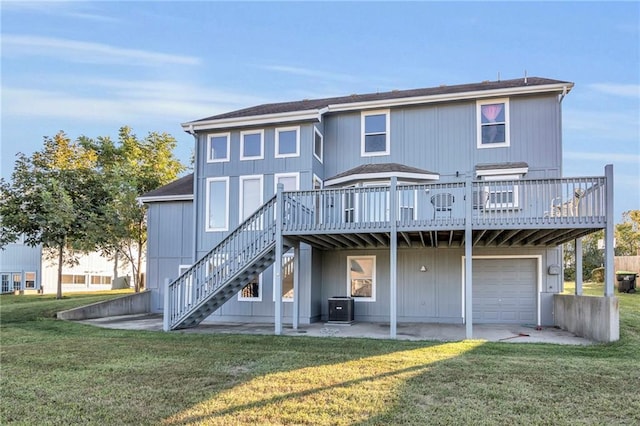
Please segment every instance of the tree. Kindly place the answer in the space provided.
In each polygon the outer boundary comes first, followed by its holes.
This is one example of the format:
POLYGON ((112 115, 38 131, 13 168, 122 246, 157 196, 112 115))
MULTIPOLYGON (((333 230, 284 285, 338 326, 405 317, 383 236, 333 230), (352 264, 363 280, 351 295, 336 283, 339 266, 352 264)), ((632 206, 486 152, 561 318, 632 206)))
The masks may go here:
POLYGON ((616 225, 615 233, 616 237, 616 243, 615 254, 618 256, 629 256, 640 255, 640 210, 631 210, 623 213, 623 222, 616 225))
POLYGON ((147 237, 146 216, 146 207, 137 202, 137 197, 143 194, 175 180, 186 167, 172 155, 177 142, 172 136, 165 133, 150 132, 143 140, 138 139, 129 127, 120 128, 117 145, 108 138, 100 138, 96 140, 82 138, 81 142, 84 147, 96 153, 98 167, 108 183, 113 202, 108 206, 108 224, 102 231, 107 238, 100 247, 104 254, 113 255, 114 259, 123 258, 131 265, 132 269, 135 291, 140 291, 142 286, 142 273, 141 266, 146 246, 147 237))
POLYGON ((33 246, 41 244, 43 248, 57 251, 58 262, 57 298, 62 298, 62 267, 65 261, 65 249, 88 251, 101 244, 104 236, 100 231, 106 224, 106 210, 104 206, 110 202, 111 193, 95 167, 97 159, 96 153, 71 140, 61 131, 52 138, 45 136, 43 149, 29 157, 19 153, 10 182, 0 179, 0 248, 16 240, 19 235, 24 235, 25 243, 33 246))

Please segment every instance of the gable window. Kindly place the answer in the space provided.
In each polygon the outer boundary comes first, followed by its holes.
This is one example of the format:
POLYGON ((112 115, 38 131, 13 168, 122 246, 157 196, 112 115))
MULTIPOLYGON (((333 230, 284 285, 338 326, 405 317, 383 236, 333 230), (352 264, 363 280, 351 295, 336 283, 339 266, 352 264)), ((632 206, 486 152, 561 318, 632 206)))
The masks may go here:
POLYGON ((348 296, 353 298, 357 301, 375 301, 376 273, 376 256, 347 256, 347 275, 348 279, 347 286, 347 292, 348 296))
POLYGON ((509 99, 494 99, 492 100, 477 101, 477 121, 478 125, 477 134, 477 148, 510 147, 509 130, 509 99))
POLYGON ((238 301, 262 301, 262 274, 260 274, 252 278, 242 289, 238 295, 238 301))
POLYGON ((258 131, 249 131, 241 132, 241 151, 240 160, 248 160, 263 159, 263 131, 262 130, 258 131))
POLYGON ((224 231, 228 230, 228 203, 229 199, 228 182, 228 177, 221 178, 208 178, 206 182, 206 232, 217 231, 224 231))
POLYGON ((390 114, 388 109, 381 111, 377 111, 363 112, 361 116, 362 139, 361 140, 361 156, 373 156, 388 155, 390 151, 389 148, 389 140, 390 114))
POLYGON ((321 162, 323 162, 323 136, 318 129, 314 127, 314 156, 321 162))
POLYGON ((228 132, 223 134, 212 134, 208 135, 208 144, 207 148, 208 154, 208 162, 220 162, 229 161, 229 144, 230 136, 228 132))
POLYGON ((284 128, 276 129, 275 134, 275 158, 291 157, 295 157, 299 156, 299 127, 293 127, 289 128, 284 128))

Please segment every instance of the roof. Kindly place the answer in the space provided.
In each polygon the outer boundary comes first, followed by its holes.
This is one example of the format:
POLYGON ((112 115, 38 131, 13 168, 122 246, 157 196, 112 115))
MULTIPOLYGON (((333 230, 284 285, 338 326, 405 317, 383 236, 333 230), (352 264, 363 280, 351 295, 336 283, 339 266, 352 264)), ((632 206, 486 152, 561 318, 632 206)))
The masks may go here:
POLYGON ((193 172, 192 174, 187 175, 161 187, 146 193, 137 198, 138 200, 145 203, 150 202, 172 201, 189 200, 193 200, 193 181, 194 183, 193 172))
POLYGON ((374 164, 363 164, 327 179, 324 182, 325 186, 329 186, 362 180, 373 179, 385 179, 394 176, 404 180, 439 180, 439 174, 434 172, 429 171, 396 163, 378 163, 374 164))
POLYGON ((244 118, 277 114, 282 114, 305 111, 319 111, 333 106, 354 104, 414 98, 436 97, 443 95, 469 94, 486 91, 495 91, 503 89, 536 88, 541 91, 546 90, 545 86, 550 86, 547 91, 562 91, 562 86, 568 91, 573 87, 573 83, 565 81, 536 77, 529 77, 516 79, 497 81, 487 81, 476 83, 449 86, 443 85, 436 87, 363 94, 356 94, 345 96, 288 102, 264 104, 204 118, 182 124, 184 128, 213 121, 244 118))

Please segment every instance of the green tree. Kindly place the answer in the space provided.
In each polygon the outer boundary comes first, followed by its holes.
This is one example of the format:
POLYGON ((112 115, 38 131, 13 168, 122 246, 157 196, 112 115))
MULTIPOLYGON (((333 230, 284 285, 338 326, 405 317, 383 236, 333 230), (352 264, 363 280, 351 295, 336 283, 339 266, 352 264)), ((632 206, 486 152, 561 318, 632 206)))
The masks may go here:
POLYGON ((142 273, 141 266, 147 243, 146 207, 137 201, 137 197, 175 180, 186 167, 172 154, 177 142, 170 134, 151 132, 143 139, 139 139, 127 126, 120 128, 117 144, 108 138, 99 138, 95 140, 83 138, 81 142, 83 146, 97 154, 97 165, 109 186, 112 202, 108 207, 108 224, 102 231, 106 237, 100 247, 103 252, 117 259, 123 259, 131 265, 135 291, 140 291, 142 284, 142 273))
POLYGON ((57 298, 62 298, 61 275, 65 260, 65 249, 89 251, 102 244, 104 236, 100 231, 106 224, 106 210, 104 206, 110 202, 111 193, 100 175, 95 169, 97 158, 96 152, 87 149, 77 142, 73 142, 61 131, 52 138, 44 137, 44 148, 30 157, 19 153, 10 182, 0 178, 0 248, 11 242, 23 234, 26 243, 33 246, 41 244, 43 248, 57 251, 58 263, 57 298))
POLYGON ((616 237, 616 243, 615 254, 618 256, 632 256, 640 254, 640 210, 631 210, 623 213, 623 219, 622 223, 616 225, 615 233, 616 237))

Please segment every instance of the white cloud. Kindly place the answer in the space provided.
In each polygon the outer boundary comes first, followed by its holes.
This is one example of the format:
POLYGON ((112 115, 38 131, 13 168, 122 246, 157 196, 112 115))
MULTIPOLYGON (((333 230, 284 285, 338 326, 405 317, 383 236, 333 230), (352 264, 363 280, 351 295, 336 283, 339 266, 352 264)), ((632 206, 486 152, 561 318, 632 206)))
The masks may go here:
POLYGON ((324 71, 317 69, 312 69, 282 65, 260 65, 258 68, 270 71, 305 77, 310 77, 352 82, 357 80, 355 77, 347 74, 324 71))
POLYGON ((637 109, 613 110, 604 106, 601 110, 566 110, 564 113, 563 128, 570 132, 576 132, 580 138, 587 139, 637 141, 640 136, 640 122, 637 109))
POLYGON ((188 65, 197 65, 201 62, 199 58, 191 56, 168 54, 135 49, 122 48, 105 44, 56 38, 25 35, 2 35, 2 56, 8 56, 12 55, 19 56, 31 55, 40 56, 51 56, 57 59, 83 63, 108 64, 120 64, 146 66, 153 66, 169 64, 188 65))
POLYGON ((36 14, 41 14, 50 16, 63 17, 109 23, 120 22, 120 19, 105 15, 93 12, 96 8, 96 3, 72 0, 56 0, 54 1, 6 1, 2 2, 2 9, 4 13, 11 12, 22 12, 36 14))
POLYGON ((130 123, 136 120, 147 121, 157 119, 171 120, 173 122, 187 121, 217 114, 259 103, 263 103, 263 99, 243 94, 199 87, 185 83, 166 81, 125 81, 105 79, 91 80, 75 79, 73 83, 85 89, 90 88, 93 94, 79 94, 61 88, 54 90, 17 87, 2 87, 3 117, 44 118, 67 118, 85 122, 130 123))
POLYGON ((588 85, 590 88, 599 92, 604 93, 610 95, 626 97, 631 97, 640 98, 640 85, 636 84, 626 84, 604 83, 596 83, 588 85))

